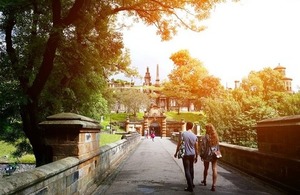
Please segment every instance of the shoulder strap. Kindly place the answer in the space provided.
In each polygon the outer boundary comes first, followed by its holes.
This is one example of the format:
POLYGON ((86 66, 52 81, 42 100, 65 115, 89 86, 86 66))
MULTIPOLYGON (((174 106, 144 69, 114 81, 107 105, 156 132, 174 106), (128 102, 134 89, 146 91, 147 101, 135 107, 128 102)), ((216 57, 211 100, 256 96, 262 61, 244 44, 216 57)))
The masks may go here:
POLYGON ((205 136, 206 140, 206 147, 209 148, 210 148, 209 144, 209 140, 207 136, 205 136))
POLYGON ((181 142, 183 142, 183 133, 185 132, 182 132, 181 135, 180 140, 181 138, 181 142))

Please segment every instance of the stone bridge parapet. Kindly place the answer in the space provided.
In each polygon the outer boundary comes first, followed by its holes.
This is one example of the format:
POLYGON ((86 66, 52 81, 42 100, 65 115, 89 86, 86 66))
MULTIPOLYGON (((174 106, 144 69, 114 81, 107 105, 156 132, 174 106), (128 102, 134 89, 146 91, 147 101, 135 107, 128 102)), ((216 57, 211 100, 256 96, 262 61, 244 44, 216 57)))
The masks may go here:
POLYGON ((25 195, 41 194, 45 195, 50 194, 59 194, 63 195, 76 194, 80 195, 91 194, 98 187, 99 183, 105 179, 119 164, 128 154, 133 149, 140 143, 141 136, 137 132, 132 132, 123 137, 123 139, 111 144, 106 145, 100 148, 99 144, 100 128, 96 121, 83 116, 70 113, 64 113, 48 117, 47 121, 40 124, 45 130, 46 145, 52 150, 53 158, 53 162, 36 168, 32 170, 11 175, 0 180, 0 195, 16 194, 25 195))

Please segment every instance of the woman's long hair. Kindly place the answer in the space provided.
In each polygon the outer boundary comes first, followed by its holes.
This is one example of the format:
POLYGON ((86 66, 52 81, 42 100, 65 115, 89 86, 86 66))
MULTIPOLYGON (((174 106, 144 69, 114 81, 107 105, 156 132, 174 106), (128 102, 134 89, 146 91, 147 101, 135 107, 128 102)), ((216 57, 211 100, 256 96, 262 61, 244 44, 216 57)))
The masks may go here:
POLYGON ((214 126, 210 123, 209 123, 205 126, 206 132, 206 133, 209 137, 209 141, 210 139, 209 144, 211 146, 215 146, 219 144, 219 138, 214 126))

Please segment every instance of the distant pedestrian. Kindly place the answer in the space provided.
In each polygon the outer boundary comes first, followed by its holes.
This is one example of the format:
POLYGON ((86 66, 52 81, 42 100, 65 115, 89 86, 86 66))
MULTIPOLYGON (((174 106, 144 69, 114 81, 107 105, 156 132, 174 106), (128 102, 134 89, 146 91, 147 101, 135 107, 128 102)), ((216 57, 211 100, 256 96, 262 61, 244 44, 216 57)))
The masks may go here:
POLYGON ((187 131, 183 132, 182 133, 180 138, 179 139, 174 157, 177 158, 181 143, 181 140, 185 141, 184 142, 184 155, 182 159, 186 179, 188 187, 183 190, 186 191, 193 192, 193 189, 195 186, 193 182, 194 178, 194 165, 197 161, 198 153, 198 139, 196 135, 192 132, 194 125, 192 122, 188 122, 187 121, 186 126, 187 131))
POLYGON ((150 135, 153 142, 154 142, 155 134, 155 132, 153 131, 151 131, 151 135, 150 135))
POLYGON ((149 139, 148 138, 148 129, 145 129, 144 134, 145 138, 149 139))
POLYGON ((204 167, 203 175, 203 179, 201 182, 205 187, 206 185, 206 180, 208 172, 209 166, 210 161, 212 165, 212 173, 213 171, 212 178, 212 184, 211 191, 215 191, 215 187, 217 178, 217 158, 214 158, 214 154, 213 156, 214 151, 218 151, 219 149, 219 140, 218 135, 213 125, 209 123, 205 126, 206 132, 205 136, 202 137, 201 148, 200 156, 202 161, 203 161, 204 167))

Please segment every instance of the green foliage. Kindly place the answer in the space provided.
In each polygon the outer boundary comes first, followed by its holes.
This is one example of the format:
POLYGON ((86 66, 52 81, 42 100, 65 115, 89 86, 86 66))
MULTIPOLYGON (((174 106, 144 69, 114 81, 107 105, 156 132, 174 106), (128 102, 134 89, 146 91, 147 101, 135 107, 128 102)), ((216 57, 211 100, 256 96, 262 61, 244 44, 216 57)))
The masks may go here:
POLYGON ((284 91, 284 87, 281 74, 269 68, 266 68, 261 71, 255 72, 250 72, 249 76, 242 80, 241 87, 223 94, 222 96, 203 99, 203 110, 207 115, 208 121, 215 125, 216 128, 219 133, 221 140, 229 143, 252 147, 257 147, 256 132, 255 127, 258 121, 265 119, 289 115, 299 114, 300 99, 299 93, 294 94, 290 94, 284 91))
POLYGON ((36 160, 35 159, 34 155, 30 154, 28 154, 21 156, 18 160, 19 163, 30 163, 34 164, 36 160))
POLYGON ((1 147, 0 154, 1 162, 11 162, 13 158, 11 154, 13 152, 14 148, 14 146, 8 143, 6 143, 2 141, 0 141, 0 149, 1 147))
POLYGON ((115 97, 119 105, 120 104, 121 104, 125 106, 127 110, 125 111, 128 113, 133 113, 134 117, 139 111, 140 110, 146 110, 150 105, 150 100, 149 96, 145 93, 141 92, 140 89, 134 89, 131 88, 127 89, 122 89, 122 91, 115 91, 115 97))
POLYGON ((285 94, 287 93, 282 94, 281 98, 279 99, 278 97, 278 102, 276 102, 276 107, 277 105, 278 112, 280 116, 297 115, 299 115, 300 113, 300 92, 293 94, 285 94))
POLYGON ((111 75, 121 72, 130 75, 137 73, 129 67, 130 62, 128 50, 124 48, 122 36, 118 28, 125 24, 130 17, 135 21, 141 21, 148 25, 154 25, 158 28, 157 33, 164 40, 170 40, 180 26, 197 31, 203 30, 202 24, 197 21, 207 18, 215 3, 223 2, 222 0, 208 1, 179 1, 167 0, 162 2, 156 1, 106 1, 92 0, 88 1, 76 0, 54 1, 5 0, 0 2, 0 13, 1 26, 0 31, 1 73, 0 77, 1 81, 0 94, 4 98, 0 100, 0 128, 6 131, 14 131, 23 130, 33 146, 33 150, 39 165, 43 164, 45 159, 40 131, 37 124, 47 116, 61 112, 73 112, 99 119, 101 115, 108 112, 112 95, 107 90, 107 80, 111 75), (12 125, 19 125, 14 121, 22 121, 22 128, 17 128, 12 125), (123 21, 117 21, 117 15, 122 12, 123 21))
POLYGON ((272 92, 285 92, 283 77, 279 72, 270 68, 265 68, 262 70, 257 72, 253 71, 249 73, 248 78, 244 78, 241 84, 241 87, 247 92, 251 95, 259 96, 260 97, 267 101, 272 98, 272 92))
MULTIPOLYGON (((1 66, 0 71, 0 140, 5 140, 11 144, 16 144, 20 139, 24 140, 25 135, 22 131, 22 126, 21 117, 19 112, 20 108, 19 106, 23 99, 19 91, 18 84, 17 80, 13 76, 11 67, 10 67, 6 57, 0 57, 0 62, 1 66)), ((31 152, 31 147, 28 151, 24 150, 26 148, 19 148, 17 152, 31 152)), ((2 49, 0 46, 0 52, 2 49)))
POLYGON ((166 113, 167 120, 181 121, 183 118, 183 120, 192 122, 199 123, 203 117, 203 113, 201 112, 182 112, 178 114, 177 112, 166 112, 165 115, 166 113))
POLYGON ((0 141, 0 149, 1 147, 0 154, 0 162, 3 163, 34 163, 35 161, 34 155, 30 154, 26 154, 19 157, 17 157, 14 155, 12 154, 16 151, 16 147, 12 144, 2 141, 0 141))
POLYGON ((175 67, 169 75, 169 82, 164 82, 162 92, 168 97, 175 97, 177 102, 178 106, 184 106, 187 101, 193 101, 195 106, 198 111, 201 107, 201 98, 212 96, 216 96, 220 93, 222 88, 219 79, 214 77, 209 74, 207 70, 204 66, 201 61, 190 56, 189 52, 186 50, 181 50, 171 55, 170 59, 174 62, 175 67))

